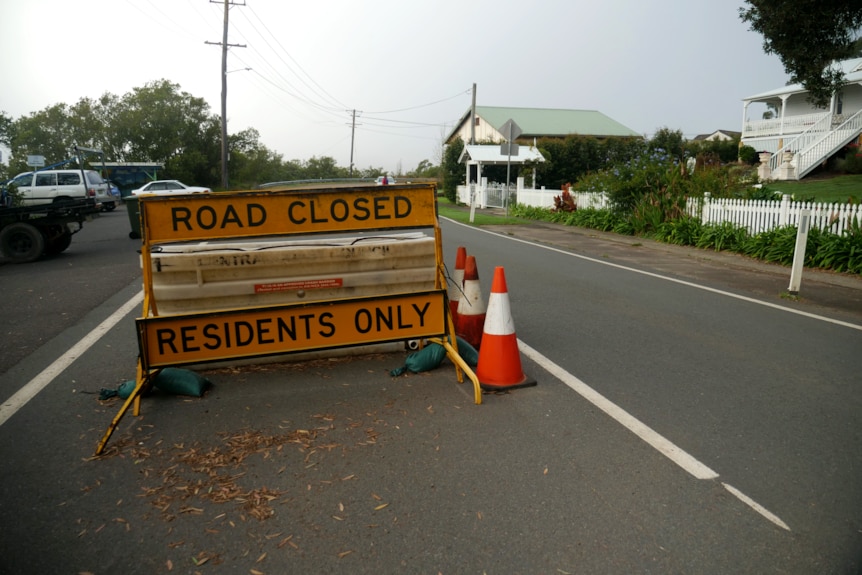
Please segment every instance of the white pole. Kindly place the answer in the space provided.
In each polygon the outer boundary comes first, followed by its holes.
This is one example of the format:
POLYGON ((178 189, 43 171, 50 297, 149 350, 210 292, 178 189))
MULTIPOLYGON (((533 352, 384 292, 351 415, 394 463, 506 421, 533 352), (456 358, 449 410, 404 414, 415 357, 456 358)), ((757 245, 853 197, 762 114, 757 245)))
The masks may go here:
POLYGON ((791 295, 798 295, 801 283, 802 272, 804 265, 807 242, 808 230, 810 223, 811 210, 806 209, 800 211, 799 222, 795 247, 790 283, 788 290, 791 295))

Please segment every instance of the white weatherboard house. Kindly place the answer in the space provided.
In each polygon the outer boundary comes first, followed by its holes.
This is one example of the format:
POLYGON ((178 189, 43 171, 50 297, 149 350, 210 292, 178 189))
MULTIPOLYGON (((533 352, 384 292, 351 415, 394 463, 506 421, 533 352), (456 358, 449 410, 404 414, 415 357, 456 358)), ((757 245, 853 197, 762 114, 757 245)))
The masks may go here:
MULTIPOLYGON (((501 189, 500 184, 489 183, 482 175, 482 167, 490 165, 533 164, 545 160, 534 144, 538 138, 564 138, 571 135, 591 136, 598 138, 620 137, 625 138, 641 138, 639 134, 602 113, 594 110, 549 109, 512 107, 476 106, 474 115, 472 109, 468 109, 447 137, 446 143, 451 144, 459 139, 466 143, 459 160, 466 168, 465 181, 469 184, 478 184, 472 192, 469 185, 458 186, 459 201, 470 203, 476 198, 476 204, 481 207, 501 207, 506 204, 509 191, 501 189), (520 144, 517 155, 510 155, 504 152, 500 144, 508 139, 507 126, 511 120, 520 130, 520 135, 513 138, 520 144), (476 142, 486 142, 486 145, 469 145, 472 132, 476 142)), ((553 206, 553 195, 558 195, 560 191, 528 190, 523 188, 524 178, 520 176, 517 180, 517 200, 528 205, 553 206), (533 192, 541 198, 528 200, 533 192)), ((534 189, 536 177, 534 166, 532 181, 534 189)))
POLYGON ((785 180, 799 180, 854 140, 858 141, 862 132, 862 57, 835 63, 844 71, 845 81, 843 89, 833 96, 827 108, 816 108, 806 100, 808 93, 801 84, 789 85, 743 99, 744 105, 741 144, 751 146, 759 151, 768 152, 770 156, 762 155, 759 174, 762 179, 785 180), (754 103, 772 105, 778 112, 776 117, 769 119, 754 119, 749 117, 749 106, 754 103))

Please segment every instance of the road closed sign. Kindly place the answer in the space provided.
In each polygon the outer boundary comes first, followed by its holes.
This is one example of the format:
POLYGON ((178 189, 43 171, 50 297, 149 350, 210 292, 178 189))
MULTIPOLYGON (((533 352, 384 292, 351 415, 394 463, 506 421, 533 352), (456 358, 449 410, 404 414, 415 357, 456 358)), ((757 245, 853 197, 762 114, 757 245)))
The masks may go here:
POLYGON ((142 360, 146 369, 250 357, 285 354, 294 352, 443 336, 446 332, 445 289, 432 291, 345 300, 340 300, 184 315, 143 318, 137 320, 142 360))
POLYGON ((144 233, 147 241, 153 243, 263 236, 346 232, 385 229, 432 227, 436 225, 436 187, 429 185, 343 188, 312 192, 253 192, 222 194, 217 193, 176 196, 141 197, 139 201, 144 233))

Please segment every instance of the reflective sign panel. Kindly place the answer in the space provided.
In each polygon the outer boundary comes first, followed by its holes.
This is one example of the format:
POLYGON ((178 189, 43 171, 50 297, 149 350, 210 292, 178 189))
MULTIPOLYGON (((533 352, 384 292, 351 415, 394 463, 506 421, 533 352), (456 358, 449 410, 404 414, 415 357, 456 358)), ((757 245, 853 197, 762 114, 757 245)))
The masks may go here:
POLYGON ((210 313, 142 318, 137 320, 142 356, 145 368, 149 368, 289 353, 293 352, 440 336, 445 334, 445 289, 426 292, 262 308, 251 308, 210 313))
POLYGON ((394 186, 342 188, 310 192, 241 192, 202 194, 175 196, 142 196, 139 201, 145 239, 149 242, 169 242, 262 236, 344 232, 383 229, 430 227, 436 225, 436 188, 432 185, 394 186))

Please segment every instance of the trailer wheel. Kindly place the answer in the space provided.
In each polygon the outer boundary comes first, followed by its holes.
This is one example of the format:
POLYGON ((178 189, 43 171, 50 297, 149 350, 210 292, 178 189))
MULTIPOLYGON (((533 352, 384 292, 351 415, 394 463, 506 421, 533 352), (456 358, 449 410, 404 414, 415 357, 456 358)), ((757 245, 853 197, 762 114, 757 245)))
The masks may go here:
POLYGON ((39 258, 44 253, 46 241, 43 235, 36 227, 24 222, 17 222, 7 226, 0 231, 0 249, 6 257, 17 263, 31 262, 39 258))
POLYGON ((48 255, 55 255, 63 252, 69 247, 72 241, 72 234, 68 229, 60 235, 53 238, 47 242, 47 246, 44 252, 48 255))

